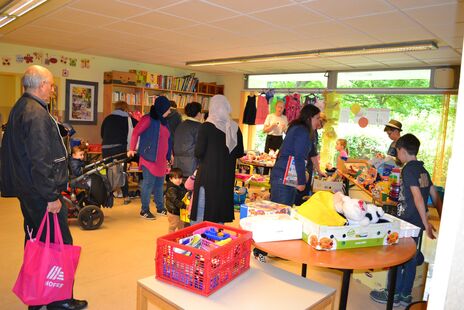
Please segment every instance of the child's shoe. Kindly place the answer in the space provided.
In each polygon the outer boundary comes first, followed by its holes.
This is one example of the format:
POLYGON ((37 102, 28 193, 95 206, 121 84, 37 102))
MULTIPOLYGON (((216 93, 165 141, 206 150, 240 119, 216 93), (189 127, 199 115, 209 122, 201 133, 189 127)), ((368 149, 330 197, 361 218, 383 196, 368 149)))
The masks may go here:
MULTIPOLYGON (((385 288, 384 290, 379 290, 381 291, 374 290, 370 292, 370 298, 376 302, 384 304, 386 304, 388 299, 388 292, 385 288)), ((400 298, 399 294, 394 294, 394 299, 393 306, 397 307, 398 306, 400 305, 400 298)))
POLYGON ((405 307, 412 303, 412 295, 407 295, 405 296, 402 294, 401 293, 399 297, 400 305, 405 307))

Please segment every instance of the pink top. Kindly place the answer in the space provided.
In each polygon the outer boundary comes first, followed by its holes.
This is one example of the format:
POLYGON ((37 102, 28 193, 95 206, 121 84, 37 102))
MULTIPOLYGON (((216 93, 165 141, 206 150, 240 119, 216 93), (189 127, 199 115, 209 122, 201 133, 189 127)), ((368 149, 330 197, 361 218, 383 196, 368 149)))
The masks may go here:
POLYGON ((300 95, 295 93, 296 94, 291 95, 287 95, 285 98, 286 103, 285 104, 285 114, 289 123, 293 120, 297 118, 298 118, 301 106, 300 105, 300 95))
POLYGON ((257 112, 255 120, 255 124, 258 125, 263 125, 269 112, 269 106, 265 96, 260 95, 259 97, 258 95, 257 108, 257 112))
MULTIPOLYGON (((169 137, 170 133, 167 127, 161 124, 158 138, 157 157, 156 155, 157 161, 153 162, 146 160, 140 156, 139 163, 140 167, 144 166, 149 170, 152 175, 160 177, 166 175, 167 167, 167 162, 166 158, 168 150, 168 145, 169 137)), ((142 133, 149 128, 151 117, 142 117, 142 118, 133 131, 130 144, 130 150, 135 150, 137 142, 141 133, 142 133)))

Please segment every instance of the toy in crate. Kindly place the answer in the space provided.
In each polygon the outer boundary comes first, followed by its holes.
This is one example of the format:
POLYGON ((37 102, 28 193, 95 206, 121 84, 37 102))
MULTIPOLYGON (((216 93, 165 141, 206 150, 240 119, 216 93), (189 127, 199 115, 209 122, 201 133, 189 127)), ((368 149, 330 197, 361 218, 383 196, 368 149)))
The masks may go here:
POLYGON ((291 207, 286 205, 281 204, 265 200, 258 200, 251 202, 249 202, 240 206, 240 219, 250 216, 264 215, 271 214, 290 214, 291 207))
POLYGON ((203 222, 161 237, 157 238, 156 265, 156 278, 160 280, 199 294, 207 296, 216 291, 241 274, 249 269, 249 262, 251 250, 252 233, 244 230, 210 222, 203 222))

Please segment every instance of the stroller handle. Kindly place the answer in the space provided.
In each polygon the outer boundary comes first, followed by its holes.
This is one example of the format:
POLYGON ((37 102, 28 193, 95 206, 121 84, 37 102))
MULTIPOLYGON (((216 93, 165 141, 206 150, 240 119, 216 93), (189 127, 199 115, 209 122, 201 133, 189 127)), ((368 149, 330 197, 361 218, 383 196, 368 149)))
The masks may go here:
MULTIPOLYGON (((95 166, 94 168, 86 171, 86 172, 79 176, 70 180, 69 183, 72 188, 74 184, 75 184, 81 181, 86 178, 90 175, 94 173, 121 163, 127 162, 130 158, 126 157, 126 158, 118 160, 115 160, 109 163, 98 166, 98 164, 102 164, 105 160, 101 160, 91 165, 85 167, 85 168, 93 166, 95 166)), ((119 155, 115 155, 114 156, 106 158, 107 159, 115 157, 119 155)), ((120 155, 126 153, 121 153, 120 155)))
POLYGON ((102 159, 93 163, 87 164, 89 165, 84 166, 84 170, 89 168, 94 167, 106 162, 111 161, 114 159, 118 158, 123 157, 127 158, 127 153, 125 152, 117 154, 116 154, 102 159))

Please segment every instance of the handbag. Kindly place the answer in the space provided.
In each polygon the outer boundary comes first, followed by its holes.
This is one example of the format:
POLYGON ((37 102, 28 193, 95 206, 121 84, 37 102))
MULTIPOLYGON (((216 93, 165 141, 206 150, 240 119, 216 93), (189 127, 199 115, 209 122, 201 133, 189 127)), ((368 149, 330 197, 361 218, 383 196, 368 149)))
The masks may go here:
POLYGON ((65 300, 72 298, 72 293, 75 273, 78 263, 80 255, 81 247, 65 244, 64 245, 57 214, 53 214, 54 236, 54 243, 50 243, 50 219, 47 211, 38 230, 35 240, 27 240, 22 266, 15 284, 12 291, 19 297, 24 304, 33 306, 36 305, 45 305, 55 301, 65 300), (47 225, 46 236, 45 242, 39 241, 45 224, 47 225))
POLYGON ((287 162, 285 172, 283 178, 283 184, 289 186, 293 187, 297 187, 298 186, 298 182, 296 169, 294 156, 289 156, 287 162))

